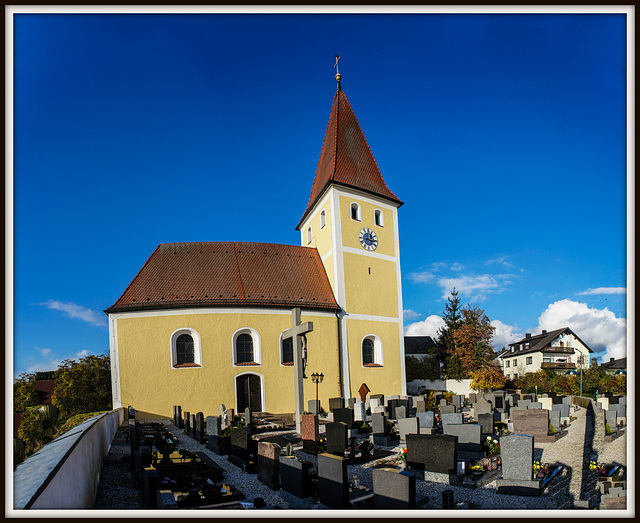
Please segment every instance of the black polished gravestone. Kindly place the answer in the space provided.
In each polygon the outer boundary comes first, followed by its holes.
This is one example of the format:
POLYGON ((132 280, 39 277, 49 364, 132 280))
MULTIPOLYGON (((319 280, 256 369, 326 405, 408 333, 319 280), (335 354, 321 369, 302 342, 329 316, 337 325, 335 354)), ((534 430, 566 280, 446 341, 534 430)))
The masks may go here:
POLYGON ((182 411, 181 406, 174 406, 174 414, 173 419, 174 425, 178 428, 182 428, 182 411))
POLYGON ((313 465, 311 462, 297 458, 294 456, 281 456, 279 457, 280 471, 280 478, 281 488, 285 491, 299 498, 305 498, 311 495, 312 485, 312 475, 313 465))
POLYGON ((327 507, 335 509, 349 508, 349 486, 347 472, 347 460, 343 457, 322 453, 317 456, 318 460, 318 491, 320 502, 327 507))
POLYGON ((245 471, 252 474, 257 472, 256 465, 256 442, 252 440, 250 431, 244 427, 231 427, 231 437, 228 461, 245 471))
POLYGON ((409 399, 389 399, 387 406, 389 414, 389 419, 397 419, 396 411, 396 407, 397 408, 402 406, 406 408, 407 414, 409 410, 409 399))
POLYGON ((374 469, 372 474, 374 498, 374 509, 411 509, 416 507, 416 475, 407 471, 389 468, 374 469))
POLYGON ((228 453, 228 447, 229 437, 222 437, 222 424, 220 416, 208 416, 206 419, 206 447, 219 455, 223 455, 228 453))
POLYGON ((206 443, 205 420, 202 412, 198 412, 195 416, 195 425, 194 436, 197 441, 201 443, 206 443))
POLYGON ((493 413, 486 413, 482 414, 478 414, 476 417, 478 422, 481 426, 482 430, 482 434, 489 435, 493 435, 494 431, 494 417, 493 413))
POLYGON ((346 424, 348 429, 353 428, 354 422, 354 410, 349 408, 337 408, 333 410, 334 422, 342 422, 346 424))
POLYGON ((183 425, 185 434, 190 435, 190 430, 192 430, 190 426, 190 421, 191 417, 189 412, 184 412, 184 420, 183 425))
POLYGON ((348 428, 345 422, 333 422, 325 425, 325 433, 326 437, 327 453, 333 454, 339 456, 344 456, 344 452, 347 446, 348 440, 348 428))
POLYGON ((407 462, 407 466, 411 469, 428 472, 433 472, 443 474, 457 474, 458 442, 458 437, 451 435, 406 434, 407 462))

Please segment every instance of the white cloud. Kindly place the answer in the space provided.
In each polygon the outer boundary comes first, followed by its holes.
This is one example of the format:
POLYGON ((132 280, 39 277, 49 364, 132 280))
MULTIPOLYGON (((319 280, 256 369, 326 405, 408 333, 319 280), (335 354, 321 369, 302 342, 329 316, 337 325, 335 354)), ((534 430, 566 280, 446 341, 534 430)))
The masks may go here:
POLYGON ((443 298, 447 298, 454 287, 462 297, 472 297, 476 301, 481 301, 486 298, 486 294, 493 293, 499 293, 505 290, 504 285, 511 283, 506 278, 513 275, 497 275, 493 276, 486 274, 481 275, 463 275, 459 277, 447 278, 440 278, 437 283, 443 289, 443 298))
POLYGON ((61 362, 61 360, 53 353, 52 349, 46 348, 34 347, 40 352, 40 356, 37 360, 33 357, 29 357, 29 364, 25 372, 32 373, 46 371, 56 370, 61 362))
POLYGON ((75 354, 74 360, 75 359, 81 359, 91 354, 88 350, 85 349, 75 354))
POLYGON ((52 350, 48 348, 37 348, 43 358, 46 358, 52 355, 52 350))
POLYGON ((50 309, 60 311, 70 318, 79 319, 92 325, 103 327, 107 326, 107 319, 100 314, 94 311, 73 303, 66 303, 54 300, 49 300, 38 305, 43 305, 50 309))
POLYGON ((464 269, 465 267, 461 264, 457 262, 450 267, 451 272, 452 271, 460 271, 464 269))
POLYGON ((403 319, 406 321, 414 320, 418 318, 421 314, 409 309, 403 311, 403 319))
POLYGON ((405 336, 430 336, 435 339, 437 336, 438 330, 445 325, 444 319, 437 315, 431 315, 424 320, 410 324, 405 327, 405 336))
POLYGON ((516 333, 517 327, 511 326, 502 322, 499 320, 492 320, 491 324, 495 329, 493 337, 493 345, 495 350, 507 347, 509 343, 512 343, 522 338, 522 334, 516 333))
POLYGON ((428 283, 432 282, 436 277, 430 272, 422 271, 424 272, 414 272, 408 273, 406 277, 413 283, 428 283))
POLYGON ((506 256, 500 256, 500 257, 488 260, 485 263, 485 265, 499 264, 502 265, 507 268, 511 268, 515 266, 511 263, 506 261, 508 257, 508 256, 504 255, 506 256))
POLYGON ((626 331, 627 319, 616 317, 614 313, 606 308, 602 309, 590 308, 587 304, 565 299, 553 303, 539 316, 537 333, 544 329, 549 331, 564 327, 570 327, 594 352, 593 357, 597 357, 601 361, 606 361, 610 358, 619 358, 626 357, 626 331))
POLYGON ((626 294, 626 287, 600 287, 592 289, 578 293, 578 295, 588 295, 611 294, 626 294))

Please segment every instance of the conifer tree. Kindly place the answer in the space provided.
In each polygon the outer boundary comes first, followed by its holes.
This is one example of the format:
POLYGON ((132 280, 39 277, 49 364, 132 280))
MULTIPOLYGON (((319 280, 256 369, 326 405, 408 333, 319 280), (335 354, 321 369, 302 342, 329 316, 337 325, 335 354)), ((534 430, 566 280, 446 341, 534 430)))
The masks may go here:
POLYGON ((456 354, 455 346, 454 333, 462 326, 462 318, 458 293, 454 287, 448 298, 442 317, 446 325, 439 329, 437 342, 440 348, 439 360, 444 366, 444 372, 449 378, 456 379, 461 378, 461 366, 456 354))

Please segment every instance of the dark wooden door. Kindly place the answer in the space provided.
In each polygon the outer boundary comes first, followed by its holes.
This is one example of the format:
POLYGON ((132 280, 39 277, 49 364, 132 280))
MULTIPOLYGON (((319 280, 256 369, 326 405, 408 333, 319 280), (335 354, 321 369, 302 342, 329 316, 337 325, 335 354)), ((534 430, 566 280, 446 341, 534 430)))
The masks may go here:
POLYGON ((238 412, 242 414, 247 406, 254 412, 262 412, 261 388, 260 377, 254 374, 244 374, 236 378, 237 404, 238 412))

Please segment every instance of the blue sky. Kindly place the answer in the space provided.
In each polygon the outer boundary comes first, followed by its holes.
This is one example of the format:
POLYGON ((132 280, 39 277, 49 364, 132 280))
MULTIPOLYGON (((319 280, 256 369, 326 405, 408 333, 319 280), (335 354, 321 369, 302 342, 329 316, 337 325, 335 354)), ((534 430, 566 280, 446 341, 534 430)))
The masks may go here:
POLYGON ((14 14, 13 67, 13 225, 13 357, 13 374, 55 369, 61 360, 108 352, 108 328, 103 310, 114 303, 159 243, 186 241, 258 241, 299 245, 300 234, 294 229, 306 207, 336 86, 333 56, 339 53, 342 84, 387 184, 404 202, 399 214, 406 333, 434 335, 450 289, 455 285, 464 303, 480 304, 496 327, 496 349, 530 332, 569 326, 602 358, 626 356, 627 300, 627 39, 625 14, 458 14, 71 14, 14 14))

